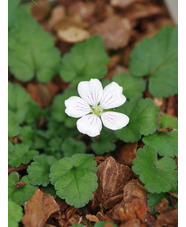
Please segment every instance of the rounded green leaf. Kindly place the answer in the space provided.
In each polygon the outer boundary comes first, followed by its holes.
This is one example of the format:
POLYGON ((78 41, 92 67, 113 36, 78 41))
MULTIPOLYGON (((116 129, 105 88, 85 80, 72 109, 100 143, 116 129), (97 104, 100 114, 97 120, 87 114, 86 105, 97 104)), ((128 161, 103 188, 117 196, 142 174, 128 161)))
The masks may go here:
POLYGON ((56 194, 61 198, 66 200, 68 204, 77 208, 82 207, 89 202, 89 201, 93 196, 92 192, 96 190, 97 186, 97 177, 95 173, 96 171, 96 162, 92 160, 95 156, 87 154, 74 154, 71 158, 67 157, 59 160, 52 165, 50 171, 51 171, 50 176, 51 183, 53 184, 57 192, 56 194))
POLYGON ((106 64, 107 63, 109 59, 106 53, 105 47, 101 38, 102 37, 100 37, 96 35, 91 37, 84 41, 76 44, 71 48, 71 52, 64 55, 62 59, 62 63, 60 71, 60 75, 63 80, 67 82, 71 82, 76 85, 81 81, 86 81, 91 79, 92 78, 96 78, 100 79, 101 78, 107 73, 107 69, 106 64))
POLYGON ((177 166, 174 160, 168 157, 165 157, 159 160, 158 160, 157 156, 157 152, 151 147, 147 146, 144 146, 143 149, 138 149, 137 154, 137 158, 133 160, 133 164, 132 169, 134 172, 140 176, 140 180, 144 183, 147 190, 151 193, 156 193, 167 192, 171 190, 176 187, 177 184, 178 174, 176 170, 177 166))
POLYGON ((14 202, 10 200, 8 202, 8 226, 11 227, 17 227, 19 226, 19 222, 20 222, 23 216, 23 212, 22 207, 17 204, 14 202))
POLYGON ((123 140, 125 142, 134 142, 139 141, 142 135, 148 135, 154 133, 158 127, 158 116, 160 111, 159 107, 155 106, 152 100, 147 98, 145 99, 134 99, 125 103, 124 105, 118 108, 117 107, 117 112, 120 112, 126 114, 129 118, 129 124, 125 127, 119 130, 115 131, 115 133, 119 139, 123 140))
POLYGON ((121 74, 116 75, 113 77, 113 81, 114 81, 119 84, 119 85, 123 87, 123 93, 126 97, 128 99, 137 98, 141 98, 142 96, 142 94, 145 89, 146 85, 146 81, 142 78, 138 78, 131 75, 125 73, 121 73, 121 74))
POLYGON ((13 201, 20 205, 23 205, 24 207, 24 203, 28 201, 33 195, 38 188, 38 187, 31 185, 29 182, 28 176, 23 176, 21 180, 19 180, 19 174, 16 172, 14 172, 10 174, 8 178, 8 198, 13 201), (14 187, 16 183, 20 182, 19 181, 24 181, 26 184, 19 188, 16 188, 14 187))
POLYGON ((27 167, 28 177, 29 179, 31 184, 35 185, 39 185, 46 186, 49 184, 49 180, 50 168, 51 166, 56 160, 53 156, 41 155, 37 156, 36 156, 32 159, 34 160, 28 168, 27 167))

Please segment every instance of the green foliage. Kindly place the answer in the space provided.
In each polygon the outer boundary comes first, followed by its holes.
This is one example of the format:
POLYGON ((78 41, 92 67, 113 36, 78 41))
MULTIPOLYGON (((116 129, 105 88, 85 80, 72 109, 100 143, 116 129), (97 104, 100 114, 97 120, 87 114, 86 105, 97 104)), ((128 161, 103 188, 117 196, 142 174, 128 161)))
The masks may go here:
MULTIPOLYGON (((142 141, 147 145, 153 147, 158 153, 161 156, 176 157, 174 156, 178 157, 178 132, 176 129, 175 131, 167 132, 157 132, 152 135, 145 137, 144 137, 142 141)), ((177 128, 178 126, 178 121, 170 116, 163 116, 163 114, 160 118, 160 126, 161 128, 168 127, 177 128)))
POLYGON ((96 180, 97 182, 96 170, 97 170, 95 161, 93 161, 94 156, 87 154, 74 154, 71 158, 67 157, 59 160, 52 165, 50 171, 51 171, 50 176, 50 181, 54 186, 57 192, 56 194, 61 198, 66 200, 68 204, 77 208, 82 207, 89 202, 89 201, 93 196, 92 192, 96 190, 97 186, 96 180))
POLYGON ((17 144, 14 146, 14 150, 10 153, 9 154, 9 162, 8 162, 11 167, 17 167, 22 164, 26 164, 33 159, 33 157, 37 155, 38 153, 38 151, 32 150, 30 150, 29 146, 25 144, 17 144))
POLYGON ((33 102, 30 97, 28 93, 25 91, 23 87, 16 83, 10 83, 9 81, 8 86, 8 109, 14 112, 14 116, 16 120, 19 124, 23 122, 24 121, 29 110, 30 103, 33 102))
POLYGON ((178 34, 178 27, 174 28, 170 26, 166 27, 161 29, 157 35, 153 38, 148 38, 144 39, 136 45, 135 49, 131 52, 130 59, 130 66, 129 64, 130 72, 135 76, 145 76, 150 75, 149 84, 149 90, 152 95, 156 97, 167 97, 172 95, 177 94, 178 90, 178 34))
POLYGON ((115 133, 119 139, 123 140, 125 142, 134 142, 139 141, 142 135, 146 136, 155 132, 158 127, 158 122, 157 118, 160 111, 158 107, 154 105, 152 100, 147 98, 145 99, 134 99, 127 102, 122 106, 118 108, 117 107, 117 112, 120 112, 126 114, 129 118, 130 119, 129 124, 125 127, 119 130, 115 131, 115 133))
POLYGON ((178 157, 178 133, 177 131, 174 131, 170 132, 166 132, 156 133, 152 135, 145 137, 144 137, 142 141, 147 145, 153 147, 158 153, 161 156, 176 157, 174 156, 178 157))
POLYGON ((49 34, 43 31, 43 28, 30 16, 26 16, 19 19, 15 25, 16 26, 10 30, 9 35, 9 64, 10 70, 15 77, 20 80, 25 82, 31 80, 36 76, 38 80, 42 82, 46 82, 50 80, 54 76, 56 72, 58 72, 59 67, 60 55, 58 50, 54 46, 54 41, 53 37, 49 34))
POLYGON ((107 73, 107 69, 106 66, 105 66, 109 59, 106 53, 104 43, 103 45, 102 39, 98 36, 97 35, 91 37, 84 41, 80 43, 75 44, 71 49, 71 52, 64 55, 62 59, 62 63, 60 71, 60 75, 63 80, 67 82, 70 82, 76 85, 81 81, 86 81, 91 79, 92 78, 96 78, 100 79, 101 78, 107 73))
POLYGON ((14 113, 10 110, 8 110, 8 137, 12 137, 17 136, 20 132, 20 128, 18 122, 16 120, 14 113))
POLYGON ((148 201, 147 199, 148 204, 151 208, 151 209, 154 214, 156 213, 154 207, 155 209, 155 206, 159 204, 163 198, 169 199, 168 198, 168 197, 166 193, 148 193, 147 195, 148 201))
POLYGON ((133 160, 133 164, 132 169, 136 174, 140 175, 140 180, 144 183, 147 190, 152 193, 157 193, 166 192, 173 189, 177 186, 177 178, 178 180, 177 172, 176 170, 177 166, 174 160, 168 157, 165 157, 159 160, 158 160, 157 156, 157 152, 151 147, 147 146, 144 146, 143 149, 138 149, 137 154, 137 158, 133 160))
POLYGON ((22 207, 17 204, 14 202, 10 200, 8 202, 8 226, 11 227, 17 227, 19 226, 19 222, 20 222, 23 216, 23 212, 22 207))
POLYGON ((72 225, 72 227, 84 227, 82 224, 78 223, 79 224, 72 225))
POLYGON ((9 200, 12 200, 18 204, 24 206, 24 203, 28 201, 33 195, 38 188, 38 187, 31 185, 29 182, 28 176, 23 176, 21 180, 19 180, 19 174, 16 172, 14 172, 10 174, 8 178, 8 196, 9 200), (26 184, 23 186, 19 188, 16 188, 14 187, 16 183, 20 182, 20 181, 24 181, 26 184))
POLYGON ((53 156, 41 155, 37 156, 36 156, 33 158, 34 162, 32 162, 30 166, 27 168, 28 176, 29 179, 31 184, 35 185, 39 185, 46 186, 49 184, 49 180, 50 168, 51 166, 56 160, 53 156))
POLYGON ((160 118, 160 128, 165 128, 167 127, 171 129, 178 129, 178 120, 172 117, 173 116, 165 115, 161 115, 160 118))
POLYGON ((77 90, 73 88, 66 89, 63 94, 57 95, 56 96, 53 102, 52 107, 51 114, 53 119, 59 122, 64 122, 66 125, 67 120, 71 122, 70 126, 74 127, 77 120, 78 119, 70 118, 68 117, 65 112, 65 103, 64 105, 65 100, 71 97, 71 96, 75 96, 78 95, 77 90))
POLYGON ((17 20, 19 20, 19 18, 30 14, 30 10, 29 6, 25 5, 20 5, 21 0, 8 0, 8 27, 9 29, 13 27, 17 20))
POLYGON ((107 153, 112 151, 116 148, 116 144, 115 143, 117 140, 117 138, 113 132, 113 131, 110 130, 106 128, 103 128, 101 133, 98 138, 97 136, 95 139, 95 137, 91 138, 92 140, 91 147, 94 152, 98 155, 104 155, 102 154, 107 153))
POLYGON ((74 154, 81 153, 85 153, 86 151, 86 147, 84 143, 85 142, 74 140, 76 139, 70 138, 66 138, 63 143, 62 145, 62 149, 65 157, 70 157, 74 154))
POLYGON ((107 223, 108 225, 108 223, 114 227, 117 227, 117 225, 113 223, 107 222, 98 222, 93 226, 96 227, 104 227, 107 223))
POLYGON ((142 78, 138 78, 131 75, 125 73, 121 73, 121 74, 116 75, 113 77, 113 81, 114 81, 119 84, 119 85, 123 87, 123 93, 126 97, 128 99, 136 98, 140 98, 142 97, 142 93, 145 89, 146 85, 146 81, 142 78))

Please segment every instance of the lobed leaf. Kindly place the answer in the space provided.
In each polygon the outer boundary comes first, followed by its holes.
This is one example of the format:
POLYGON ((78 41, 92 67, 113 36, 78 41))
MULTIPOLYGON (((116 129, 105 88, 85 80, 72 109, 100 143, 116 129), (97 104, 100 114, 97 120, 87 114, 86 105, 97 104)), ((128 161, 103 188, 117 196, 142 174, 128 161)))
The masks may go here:
POLYGON ((135 49, 131 52, 130 59, 130 65, 129 63, 130 72, 135 76, 150 76, 149 83, 149 90, 152 95, 156 97, 167 97, 172 95, 177 94, 178 90, 178 27, 166 26, 160 30, 158 34, 153 38, 148 38, 144 39, 136 45, 135 49))
POLYGON ((142 135, 146 136, 155 132, 158 127, 158 116, 160 111, 159 107, 155 106, 154 105, 152 100, 147 98, 145 99, 134 99, 127 102, 122 106, 118 108, 117 107, 117 112, 121 112, 125 114, 129 117, 129 124, 125 127, 119 130, 115 131, 115 133, 117 137, 125 142, 134 142, 139 141, 142 135))
POLYGON ((144 183, 147 190, 151 193, 156 193, 167 192, 175 188, 177 184, 178 174, 176 170, 177 166, 174 160, 168 157, 165 157, 159 160, 158 161, 157 154, 157 153, 153 148, 146 145, 142 148, 138 149, 137 154, 137 158, 133 160, 133 164, 132 169, 134 172, 140 176, 140 180, 144 183))
POLYGON ((57 160, 52 156, 42 155, 38 155, 40 156, 35 156, 33 159, 33 161, 29 167, 27 168, 28 176, 29 179, 31 184, 36 185, 41 185, 45 187, 49 184, 49 179, 50 169, 51 165, 57 160))
POLYGON ((93 159, 94 155, 84 154, 74 154, 71 158, 67 157, 59 160, 52 165, 50 171, 51 171, 50 176, 50 181, 54 186, 57 192, 56 194, 61 198, 66 200, 67 204, 68 204, 77 208, 82 207, 89 202, 89 201, 93 196, 92 192, 96 190, 97 186, 97 177, 95 173, 96 171, 96 163, 93 159))
POLYGON ((156 133, 154 134, 143 138, 142 140, 145 144, 146 145, 153 147, 153 149, 157 151, 160 156, 166 156, 174 158, 174 157, 178 157, 178 133, 177 131, 174 131, 170 132, 166 132, 156 133))
POLYGON ((142 78, 138 78, 126 73, 120 73, 122 74, 118 74, 113 77, 113 81, 114 81, 119 84, 119 85, 123 87, 123 93, 126 97, 128 99, 136 98, 140 98, 142 97, 142 93, 145 91, 146 85, 146 81, 142 78))
MULTIPOLYGON (((154 148, 158 153, 161 156, 176 157, 174 156, 178 157, 178 131, 176 130, 169 132, 157 132, 152 135, 145 137, 142 140, 145 144, 154 148)), ((178 121, 170 116, 166 116, 162 115, 161 117, 160 115, 160 127, 163 128, 170 127, 174 128, 178 128, 178 121)))
POLYGON ((18 204, 24 206, 24 203, 28 201, 33 195, 38 188, 38 187, 31 185, 29 182, 28 176, 25 176, 20 179, 22 180, 19 180, 19 174, 16 172, 14 172, 10 174, 8 178, 8 196, 9 200, 12 200, 18 204), (15 188, 14 185, 19 182, 22 181, 26 183, 25 185, 19 188, 15 188))
POLYGON ((8 202, 8 226, 11 227, 17 227, 19 226, 19 222, 20 222, 23 216, 23 212, 22 207, 17 204, 14 202, 10 200, 8 202))
POLYGON ((48 81, 58 72, 60 59, 60 54, 58 50, 54 46, 54 40, 52 36, 44 31, 42 27, 35 21, 33 17, 29 16, 25 16, 20 19, 15 25, 15 26, 9 33, 9 64, 10 70, 15 77, 20 80, 26 82, 32 79, 36 76, 39 81, 44 82, 48 81))
POLYGON ((60 75, 63 80, 67 82, 70 82, 76 85, 81 81, 86 81, 91 79, 92 78, 99 78, 97 79, 103 78, 103 76, 107 73, 107 69, 106 64, 107 63, 109 59, 106 53, 105 47, 101 38, 102 37, 100 37, 96 35, 91 37, 84 41, 80 43, 75 44, 71 49, 71 52, 64 55, 62 59, 62 63, 60 71, 60 75))
POLYGON ((38 151, 32 150, 30 150, 28 145, 24 144, 17 144, 14 146, 14 150, 9 154, 9 162, 8 162, 11 167, 17 167, 22 164, 26 164, 33 159, 33 157, 37 155, 38 153, 38 151))

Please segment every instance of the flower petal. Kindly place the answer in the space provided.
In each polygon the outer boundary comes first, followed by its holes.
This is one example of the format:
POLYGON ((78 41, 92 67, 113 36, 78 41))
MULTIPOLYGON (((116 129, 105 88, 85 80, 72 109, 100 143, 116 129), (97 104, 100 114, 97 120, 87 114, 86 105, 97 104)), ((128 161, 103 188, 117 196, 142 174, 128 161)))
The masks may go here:
POLYGON ((89 81, 83 81, 78 84, 78 92, 82 99, 83 99, 89 104, 93 106, 95 106, 99 103, 101 99, 103 94, 103 90, 101 82, 97 79, 92 79, 89 81))
POLYGON ((91 112, 92 111, 90 107, 84 100, 77 96, 73 96, 69 98, 70 99, 65 100, 65 107, 66 105, 65 113, 69 116, 76 118, 82 117, 83 116, 91 112))
POLYGON ((78 120, 76 124, 77 124, 77 128, 81 133, 86 134, 91 137, 94 137, 99 135, 102 128, 102 123, 99 117, 95 115, 91 114, 84 116, 78 120))
POLYGON ((122 105, 126 101, 126 97, 122 94, 123 90, 123 88, 116 83, 114 82, 112 82, 104 88, 103 95, 102 100, 101 98, 100 104, 102 109, 109 109, 117 107, 122 105))
POLYGON ((101 116, 102 121, 104 126, 112 130, 117 130, 122 128, 126 126, 129 122, 129 117, 126 115, 121 113, 110 111, 104 113, 102 113, 101 116))

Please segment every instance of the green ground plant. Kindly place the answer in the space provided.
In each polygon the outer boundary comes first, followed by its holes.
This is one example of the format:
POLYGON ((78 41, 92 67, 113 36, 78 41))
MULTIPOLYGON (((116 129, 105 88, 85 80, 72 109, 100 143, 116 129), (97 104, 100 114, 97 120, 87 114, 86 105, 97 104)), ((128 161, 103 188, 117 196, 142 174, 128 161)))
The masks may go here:
MULTIPOLYGON (((110 60, 100 36, 93 36, 82 42, 75 44, 69 53, 65 54, 60 57, 60 53, 54 45, 54 41, 51 35, 44 30, 31 16, 27 7, 22 4, 17 0, 10 6, 9 31, 9 70, 16 79, 22 82, 34 80, 44 84, 52 79, 57 72, 62 79, 70 84, 64 92, 56 95, 50 107, 42 110, 31 98, 22 85, 16 82, 9 82, 8 97, 9 124, 8 128, 9 146, 9 167, 17 167, 22 164, 27 164, 31 163, 27 169, 27 175, 20 179, 18 173, 14 172, 9 175, 9 215, 11 222, 11 226, 17 226, 23 215, 21 206, 31 198, 38 187, 43 186, 44 191, 66 200, 68 204, 79 208, 85 206, 93 197, 93 193, 97 188, 96 163, 93 155, 102 155, 115 150, 117 141, 130 142, 137 142, 142 140, 145 146, 137 150, 137 158, 133 160, 132 170, 138 175, 148 192, 149 204, 154 212, 154 207, 162 198, 167 196, 167 191, 177 191, 177 166, 174 160, 178 155, 178 125, 177 120, 167 115, 162 115, 159 107, 155 106, 153 100, 149 98, 143 98, 143 93, 147 86, 152 97, 168 97, 177 93, 177 27, 168 26, 161 29, 157 35, 153 38, 144 39, 138 43, 130 55, 129 74, 119 74, 114 76, 113 80, 123 87, 123 93, 127 99, 126 104, 118 108, 118 112, 125 113, 131 120, 125 128, 113 132, 104 128, 99 137, 89 138, 80 134, 76 128, 76 119, 71 118, 66 115, 64 101, 70 97, 77 94, 77 84, 81 81, 87 81, 93 78, 97 78, 107 84, 107 80, 103 79, 107 72, 106 64, 110 60), (38 122, 39 118, 44 118, 46 122, 45 127, 39 129, 38 122), (13 137, 22 138, 21 143, 15 144, 10 141, 13 137), (13 186, 20 181, 24 181, 25 185, 19 189, 13 186), (168 132, 157 131, 164 128, 169 128, 168 132), (150 78, 148 84, 144 77, 150 78), (13 215, 16 209, 17 216, 13 215)), ((103 226, 105 223, 97 223, 94 227, 103 226)), ((73 226, 82 226, 80 223, 73 226)))

